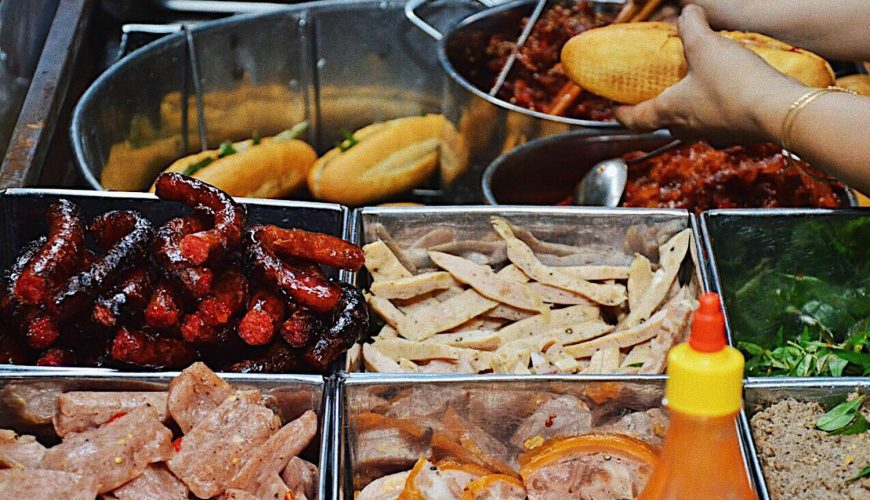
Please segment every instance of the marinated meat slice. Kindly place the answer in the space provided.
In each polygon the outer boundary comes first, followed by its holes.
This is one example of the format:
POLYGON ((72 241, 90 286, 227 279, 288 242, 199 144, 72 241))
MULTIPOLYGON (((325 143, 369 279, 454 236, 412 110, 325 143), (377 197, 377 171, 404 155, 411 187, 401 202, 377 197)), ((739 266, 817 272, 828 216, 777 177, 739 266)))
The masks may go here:
POLYGON ((431 499, 448 499, 459 498, 466 486, 477 477, 468 472, 456 469, 442 470, 436 467, 422 456, 415 466, 406 482, 405 490, 410 489, 420 494, 418 498, 431 499))
POLYGON ((245 491, 233 489, 229 489, 221 496, 221 500, 262 500, 254 495, 245 491))
POLYGON ((50 424, 55 413, 57 400, 62 391, 59 385, 47 382, 45 383, 11 383, 2 389, 2 400, 4 404, 22 423, 38 425, 43 424, 50 424))
MULTIPOLYGON (((475 463, 495 472, 506 474, 514 473, 514 469, 509 463, 515 462, 515 458, 501 441, 490 435, 471 421, 458 415, 452 408, 448 408, 443 417, 443 424, 444 433, 453 441, 459 445, 460 454, 467 452, 467 456, 456 456, 452 457, 463 463, 475 463)), ((433 448, 439 455, 446 452, 449 454, 450 450, 445 450, 440 447, 441 439, 433 439, 433 448)))
POLYGON ((596 428, 596 432, 604 432, 625 434, 641 440, 656 446, 663 444, 667 431, 669 422, 668 415, 660 408, 654 408, 641 412, 634 412, 627 414, 615 421, 596 428))
POLYGON ((598 499, 631 499, 636 497, 645 485, 652 471, 652 467, 648 464, 639 463, 625 458, 604 453, 596 453, 570 456, 541 468, 529 477, 523 477, 529 500, 561 500, 567 498, 598 499))
POLYGON ((264 498, 266 492, 262 491, 262 486, 268 483, 267 479, 280 473, 287 465, 290 459, 298 455, 311 441, 317 433, 317 415, 312 411, 306 411, 302 416, 284 426, 251 454, 240 470, 230 481, 227 486, 231 488, 248 491, 264 498))
POLYGON ((186 433, 234 393, 232 387, 218 376, 202 362, 196 362, 186 369, 170 383, 168 391, 168 411, 181 430, 186 433))
POLYGON ((94 476, 54 470, 32 469, 25 470, 17 469, 5 469, 0 471, 0 492, 4 498, 21 500, 32 499, 93 500, 97 494, 97 481, 94 476))
POLYGON ((589 407, 581 400, 572 396, 563 395, 543 403, 534 413, 520 424, 509 441, 511 445, 520 450, 524 449, 524 443, 528 438, 539 437, 546 439, 562 436, 583 434, 589 432, 592 426, 592 416, 589 407))
POLYGON ((468 391, 455 387, 439 387, 435 388, 419 388, 411 390, 402 395, 398 395, 392 399, 385 415, 397 418, 406 418, 417 419, 421 417, 430 417, 442 414, 449 407, 466 407, 465 400, 468 395, 468 391))
POLYGON ((406 471, 385 476, 369 483, 358 495, 355 500, 397 500, 403 490, 410 471, 406 471))
POLYGON ((13 431, 4 429, 0 431, 0 468, 16 468, 20 469, 37 467, 45 455, 46 449, 42 444, 38 442, 34 436, 25 435, 19 436, 13 431))
POLYGON ((141 407, 99 428, 68 435, 61 444, 48 449, 40 466, 47 469, 91 473, 97 478, 97 490, 101 493, 113 490, 140 475, 150 463, 168 460, 172 453, 172 432, 157 419, 157 411, 153 408, 141 407))
POLYGON ((282 479, 294 495, 293 499, 298 499, 305 498, 312 499, 316 498, 316 485, 318 477, 318 470, 317 466, 305 460, 298 457, 293 457, 287 465, 281 475, 282 479))
POLYGON ((188 488, 162 464, 150 464, 141 475, 113 491, 112 495, 119 500, 186 500, 188 496, 188 488))
POLYGON ((429 442, 433 432, 432 427, 425 427, 420 419, 408 420, 394 419, 371 413, 353 416, 353 422, 358 432, 353 450, 356 467, 355 484, 366 484, 373 479, 396 472, 410 469, 421 455, 427 455, 431 452, 429 442))
POLYGON ((144 406, 153 408, 156 412, 158 420, 165 423, 167 416, 167 394, 163 392, 86 392, 68 392, 59 396, 57 400, 57 411, 53 419, 54 428, 57 434, 62 437, 75 432, 81 432, 98 427, 120 414, 127 413, 139 407, 144 406))
POLYGON ((260 404, 261 397, 256 391, 237 393, 229 397, 217 408, 209 413, 184 436, 179 450, 168 463, 169 469, 185 483, 194 495, 201 498, 207 498, 221 494, 226 488, 227 483, 238 473, 247 458, 279 428, 280 420, 271 410, 260 404))

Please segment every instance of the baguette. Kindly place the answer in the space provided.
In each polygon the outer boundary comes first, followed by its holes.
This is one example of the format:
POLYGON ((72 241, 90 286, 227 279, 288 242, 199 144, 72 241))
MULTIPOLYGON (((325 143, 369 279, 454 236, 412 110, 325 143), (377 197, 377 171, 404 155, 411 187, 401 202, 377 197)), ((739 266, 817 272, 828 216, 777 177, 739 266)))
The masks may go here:
POLYGON ((854 91, 855 92, 860 95, 866 96, 870 96, 870 75, 860 74, 854 74, 837 79, 836 84, 839 87, 854 91))
MULTIPOLYGON (((636 104, 654 97, 683 78, 688 73, 682 43, 675 26, 667 23, 650 22, 612 25, 587 31, 570 39, 563 48, 561 55, 562 65, 569 78, 585 90, 620 103, 636 104)), ((825 87, 834 83, 834 74, 829 64, 819 56, 760 34, 739 32, 719 32, 724 36, 736 41, 757 54, 775 69, 811 87, 825 87)))
POLYGON ((356 131, 342 145, 331 150, 318 160, 308 174, 308 187, 314 197, 323 200, 350 205, 361 205, 379 201, 407 191, 423 183, 433 175, 443 160, 454 162, 457 156, 453 152, 442 154, 442 148, 451 146, 450 141, 445 141, 445 135, 450 123, 441 115, 430 115, 406 117, 370 125, 356 131))
POLYGON ((235 154, 219 157, 221 150, 209 150, 182 158, 173 163, 166 171, 184 173, 191 167, 204 162, 209 163, 189 175, 217 187, 235 197, 274 198, 285 197, 304 185, 308 172, 315 163, 317 156, 313 148, 303 141, 285 137, 281 134, 271 138, 264 138, 256 145, 253 139, 232 143, 235 154))

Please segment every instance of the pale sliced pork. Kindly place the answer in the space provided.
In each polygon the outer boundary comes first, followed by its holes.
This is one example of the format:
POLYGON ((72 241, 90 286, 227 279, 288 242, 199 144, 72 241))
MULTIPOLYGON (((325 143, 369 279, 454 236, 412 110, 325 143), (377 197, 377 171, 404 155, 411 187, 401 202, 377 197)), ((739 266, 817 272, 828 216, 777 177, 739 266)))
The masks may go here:
POLYGON ((239 392, 230 397, 198 423, 184 436, 179 451, 168 463, 169 469, 185 483, 193 494, 201 498, 207 498, 221 494, 225 490, 228 483, 239 471, 247 458, 279 428, 280 421, 273 411, 260 404, 259 395, 255 392, 247 393, 239 392))
POLYGON ((229 397, 233 394, 233 388, 218 376, 203 363, 197 362, 186 369, 170 383, 168 391, 168 411, 183 432, 187 433, 198 422, 204 419, 207 414, 214 410, 229 397))
POLYGON ((0 494, 2 498, 22 500, 31 499, 86 500, 93 500, 97 494, 97 481, 93 476, 53 470, 39 470, 4 469, 0 471, 0 494))
POLYGON ((151 407, 155 410, 158 418, 161 422, 165 422, 167 417, 167 394, 163 392, 83 392, 68 392, 60 395, 57 400, 57 410, 53 418, 53 422, 56 433, 62 437, 70 433, 81 432, 98 427, 121 413, 127 413, 136 408, 143 406, 151 407))
POLYGON ((113 490, 143 473, 146 467, 151 463, 169 460, 172 453, 172 432, 157 419, 156 411, 152 408, 141 407, 99 428, 66 436, 63 442, 47 450, 40 467, 48 469, 79 473, 84 472, 96 476, 98 492, 102 493, 113 490))
POLYGON ((316 485, 318 477, 318 470, 317 466, 297 456, 292 458, 288 463, 281 475, 281 477, 293 494, 295 499, 307 498, 312 500, 316 498, 316 485))
POLYGON ((355 500, 396 500, 403 490, 410 471, 405 471, 382 477, 368 484, 359 494, 355 500))
POLYGON ((34 436, 26 435, 19 436, 12 430, 0 430, 0 468, 16 468, 20 469, 37 467, 42 460, 46 452, 46 448, 42 444, 38 442, 34 436))
POLYGON ((555 437, 588 433, 592 427, 592 416, 589 407, 581 400, 572 396, 564 395, 545 402, 529 417, 523 421, 515 431, 509 442, 517 449, 524 449, 523 443, 530 438, 538 438, 549 439, 555 437))
POLYGON ((173 474, 168 470, 164 464, 150 464, 141 475, 113 491, 112 495, 119 500, 184 500, 188 498, 188 488, 173 474))

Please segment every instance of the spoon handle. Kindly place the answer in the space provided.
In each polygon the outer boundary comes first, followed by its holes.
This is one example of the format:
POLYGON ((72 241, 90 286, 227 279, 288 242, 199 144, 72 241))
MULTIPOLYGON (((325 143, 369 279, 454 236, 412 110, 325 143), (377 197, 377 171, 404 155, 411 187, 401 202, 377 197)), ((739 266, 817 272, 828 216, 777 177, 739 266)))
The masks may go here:
POLYGON ((626 164, 633 164, 637 163, 642 162, 651 158, 662 154, 683 144, 681 140, 676 139, 656 149, 642 155, 636 158, 626 161, 626 164))

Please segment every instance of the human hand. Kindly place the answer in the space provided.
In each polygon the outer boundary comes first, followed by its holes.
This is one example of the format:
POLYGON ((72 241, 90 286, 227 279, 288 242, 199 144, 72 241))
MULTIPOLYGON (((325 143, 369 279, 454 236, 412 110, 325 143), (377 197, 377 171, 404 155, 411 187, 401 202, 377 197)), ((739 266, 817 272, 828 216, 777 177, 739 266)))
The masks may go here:
POLYGON ((620 106, 615 111, 616 118, 630 129, 645 130, 669 128, 674 136, 687 140, 706 139, 714 142, 735 143, 749 143, 776 140, 777 130, 771 130, 770 123, 780 123, 778 106, 771 107, 769 103, 781 103, 784 97, 797 96, 806 91, 800 83, 781 74, 766 63, 762 58, 735 42, 713 32, 707 22, 704 11, 698 6, 690 5, 685 7, 679 21, 679 29, 688 66, 687 76, 655 98, 633 106, 620 106))

